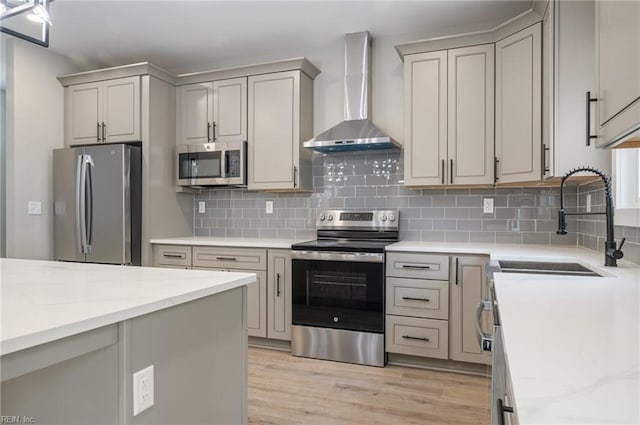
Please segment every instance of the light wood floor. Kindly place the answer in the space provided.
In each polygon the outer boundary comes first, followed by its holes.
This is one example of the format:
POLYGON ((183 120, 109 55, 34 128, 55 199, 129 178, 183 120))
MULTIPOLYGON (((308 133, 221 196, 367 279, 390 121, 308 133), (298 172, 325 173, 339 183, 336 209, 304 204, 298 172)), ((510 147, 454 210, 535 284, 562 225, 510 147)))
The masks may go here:
POLYGON ((482 377, 393 366, 381 368, 295 357, 286 352, 250 347, 249 352, 248 405, 249 424, 386 424, 490 424, 490 379, 482 377))

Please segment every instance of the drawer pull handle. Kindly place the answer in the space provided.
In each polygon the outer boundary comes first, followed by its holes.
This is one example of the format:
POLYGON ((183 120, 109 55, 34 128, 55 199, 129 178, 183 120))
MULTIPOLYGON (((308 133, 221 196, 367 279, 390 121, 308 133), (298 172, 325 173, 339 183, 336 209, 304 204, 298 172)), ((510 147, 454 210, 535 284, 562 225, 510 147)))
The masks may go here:
POLYGON ((407 335, 403 335, 402 338, 406 339, 417 340, 428 342, 430 342, 430 339, 426 337, 415 337, 407 335))
POLYGON ((406 265, 402 265, 402 268, 409 269, 414 269, 427 270, 431 268, 430 266, 424 266, 408 265, 404 264, 406 265))
POLYGON ((231 257, 216 257, 215 259, 219 261, 237 261, 237 258, 231 257))
POLYGON ((430 302, 430 299, 426 298, 422 298, 410 297, 403 296, 402 299, 406 300, 421 301, 426 302, 430 302))
POLYGON ((185 258, 185 254, 166 253, 165 253, 163 253, 163 257, 168 258, 183 259, 185 258))

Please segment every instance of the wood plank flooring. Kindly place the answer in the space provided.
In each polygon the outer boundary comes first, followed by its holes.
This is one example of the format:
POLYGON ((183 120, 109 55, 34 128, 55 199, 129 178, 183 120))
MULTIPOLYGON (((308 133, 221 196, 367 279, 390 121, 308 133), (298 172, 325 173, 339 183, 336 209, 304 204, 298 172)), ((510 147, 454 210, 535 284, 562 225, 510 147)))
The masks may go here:
POLYGON ((250 347, 249 352, 248 405, 249 424, 293 424, 383 424, 387 425, 404 424, 490 424, 490 378, 394 366, 380 368, 295 357, 286 352, 250 347))

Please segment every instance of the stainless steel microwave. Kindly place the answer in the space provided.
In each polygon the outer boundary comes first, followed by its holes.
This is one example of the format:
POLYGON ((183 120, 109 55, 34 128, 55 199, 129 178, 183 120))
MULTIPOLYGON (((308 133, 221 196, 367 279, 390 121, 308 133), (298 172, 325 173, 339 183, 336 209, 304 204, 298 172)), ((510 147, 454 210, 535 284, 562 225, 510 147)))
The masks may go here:
POLYGON ((207 143, 192 145, 185 145, 178 148, 177 185, 182 186, 246 186, 246 171, 247 163, 246 159, 247 143, 243 142, 227 142, 207 143))

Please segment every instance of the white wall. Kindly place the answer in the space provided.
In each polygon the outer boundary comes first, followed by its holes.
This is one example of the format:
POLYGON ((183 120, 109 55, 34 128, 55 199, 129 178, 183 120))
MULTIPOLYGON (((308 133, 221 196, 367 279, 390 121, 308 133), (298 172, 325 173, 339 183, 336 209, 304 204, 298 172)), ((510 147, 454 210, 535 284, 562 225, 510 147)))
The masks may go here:
POLYGON ((6 217, 6 256, 14 258, 52 259, 52 200, 53 196, 52 167, 52 149, 63 147, 64 103, 63 88, 55 77, 78 70, 68 60, 41 47, 16 39, 9 39, 4 53, 7 67, 6 96, 6 217), (29 200, 42 201, 42 215, 27 215, 29 200))

